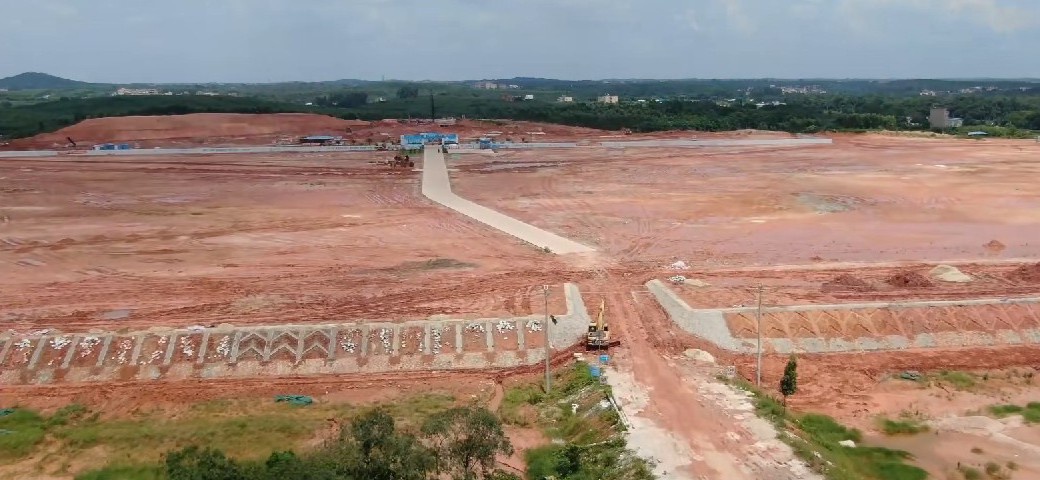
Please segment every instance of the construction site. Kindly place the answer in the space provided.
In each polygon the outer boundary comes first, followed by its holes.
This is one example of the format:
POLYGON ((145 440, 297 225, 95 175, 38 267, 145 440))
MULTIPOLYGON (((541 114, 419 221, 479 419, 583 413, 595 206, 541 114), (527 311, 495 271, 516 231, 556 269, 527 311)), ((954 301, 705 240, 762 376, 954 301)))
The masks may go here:
POLYGON ((374 145, 419 132, 401 122, 350 122, 309 115, 208 115, 94 120, 11 145, 21 151, 61 149, 69 137, 80 143, 127 142, 155 151, 89 157, 71 151, 0 159, 0 261, 6 274, 0 280, 0 403, 49 408, 72 400, 118 411, 210 398, 264 396, 289 390, 322 397, 380 398, 386 393, 437 388, 484 398, 506 381, 540 375, 542 367, 609 353, 605 376, 628 418, 633 449, 657 460, 662 478, 812 478, 782 443, 747 416, 746 399, 715 379, 735 374, 774 392, 790 354, 799 355, 801 392, 788 400, 793 408, 825 412, 870 434, 877 414, 898 416, 908 402, 929 415, 941 440, 903 444, 936 479, 977 447, 1017 462, 1016 479, 1040 474, 1040 432, 1026 424, 967 427, 970 409, 1040 397, 1040 387, 1018 379, 1040 367, 1040 175, 1040 144, 1030 141, 874 134, 802 136, 760 131, 635 134, 510 121, 458 121, 458 149, 428 144, 422 152, 328 150, 288 152, 161 152, 165 149, 260 147, 323 130, 356 145, 374 145), (925 375, 945 371, 985 372, 1003 383, 945 394, 892 382, 907 370, 925 375), (506 147, 479 148, 490 137, 506 147))

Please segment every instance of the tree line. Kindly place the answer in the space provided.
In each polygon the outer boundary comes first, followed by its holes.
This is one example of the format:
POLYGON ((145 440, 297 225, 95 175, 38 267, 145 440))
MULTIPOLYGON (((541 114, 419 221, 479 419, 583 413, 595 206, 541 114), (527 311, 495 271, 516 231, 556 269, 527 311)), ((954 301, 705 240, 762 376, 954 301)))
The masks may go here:
MULTIPOLYGON (((665 101, 630 102, 614 105, 587 103, 554 103, 546 101, 513 101, 457 92, 434 95, 437 116, 527 120, 612 130, 627 128, 637 132, 676 130, 724 131, 748 128, 803 133, 827 131, 900 130, 928 130, 928 112, 936 100, 930 97, 901 97, 874 95, 788 95, 781 103, 763 105, 741 100, 731 102, 702 98, 673 99, 665 101)), ((316 97, 310 106, 245 97, 156 96, 67 99, 29 105, 0 105, 0 134, 7 138, 19 138, 56 130, 89 118, 136 115, 168 115, 194 113, 319 113, 347 119, 424 118, 430 116, 430 100, 421 95, 415 86, 400 87, 396 95, 381 102, 370 102, 366 92, 344 91, 316 97)), ((954 116, 963 118, 966 128, 988 128, 991 134, 1006 136, 1027 136, 1040 129, 1040 96, 1002 96, 962 95, 941 100, 954 116)))
POLYGON ((483 408, 458 407, 430 415, 417 430, 401 429, 387 410, 375 409, 355 418, 339 432, 339 436, 315 451, 300 454, 290 450, 274 453, 262 461, 235 461, 217 449, 192 446, 165 454, 162 467, 165 477, 171 480, 282 480, 290 478, 297 480, 428 480, 449 478, 453 480, 520 480, 517 475, 496 468, 496 456, 513 454, 513 448, 503 430, 501 422, 493 413, 483 408))

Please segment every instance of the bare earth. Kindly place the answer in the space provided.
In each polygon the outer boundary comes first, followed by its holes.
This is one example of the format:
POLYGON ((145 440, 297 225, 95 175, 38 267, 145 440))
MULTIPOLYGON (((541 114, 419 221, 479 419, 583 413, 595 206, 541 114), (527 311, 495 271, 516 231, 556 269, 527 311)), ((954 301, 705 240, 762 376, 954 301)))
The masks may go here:
MULTIPOLYGON (((541 313, 541 284, 578 283, 591 310, 605 301, 609 321, 622 343, 612 354, 647 427, 670 434, 658 450, 673 456, 671 478, 765 478, 765 460, 785 462, 782 450, 749 455, 746 446, 761 434, 736 410, 705 399, 715 373, 690 366, 680 355, 686 348, 712 348, 678 329, 649 295, 643 282, 678 274, 707 282, 703 287, 684 287, 680 293, 694 309, 753 304, 756 285, 766 285, 766 304, 836 303, 896 299, 949 299, 1038 295, 1040 276, 1028 269, 1040 259, 1039 145, 1032 142, 839 135, 833 145, 787 148, 585 148, 447 154, 456 194, 599 250, 591 259, 550 255, 425 200, 419 193, 419 173, 369 164, 388 153, 69 158, 0 160, 0 264, 7 275, 0 276, 0 329, 24 332, 49 328, 70 332, 229 324, 315 323, 358 319, 399 321, 439 314, 480 317, 541 313), (909 272, 926 276, 938 262, 955 265, 972 280, 960 284, 929 279, 930 286, 892 280, 909 272), (681 259, 690 267, 679 271, 668 266, 681 259)), ((871 391, 884 375, 906 369, 1001 368, 1040 365, 1040 347, 1024 347, 806 356, 795 407, 830 412, 858 426, 868 427, 867 412, 894 399, 871 391)), ((268 118, 245 130, 208 137, 185 127, 150 136, 150 123, 77 125, 104 133, 82 137, 112 139, 113 125, 141 126, 122 137, 149 145, 268 144, 283 136, 339 130, 364 142, 424 129, 386 121, 367 124, 302 123, 287 129, 270 129, 268 118)), ((0 401, 52 407, 49 398, 122 408, 114 399, 128 396, 136 402, 198 402, 197 384, 131 382, 100 390, 90 386, 21 386, 3 391, 0 401)), ((465 123, 455 130, 472 137, 493 131, 537 141, 597 142, 610 139, 790 137, 786 134, 751 132, 632 135, 519 122, 465 123)), ((322 396, 325 386, 354 380, 269 378, 261 381, 222 379, 212 395, 261 396, 285 385, 322 396)), ((755 359, 719 354, 719 361, 751 377, 755 359)), ((933 472, 946 471, 955 456, 927 457, 921 452, 922 464, 933 472)), ((478 372, 435 381, 460 386, 493 378, 478 372)), ((765 379, 775 385, 785 359, 766 357, 765 379)), ((50 148, 55 141, 47 136, 22 145, 50 148)), ((1037 445, 1036 432, 1013 430, 1024 441, 1037 445)), ((559 295, 550 298, 553 312, 565 309, 559 295)))

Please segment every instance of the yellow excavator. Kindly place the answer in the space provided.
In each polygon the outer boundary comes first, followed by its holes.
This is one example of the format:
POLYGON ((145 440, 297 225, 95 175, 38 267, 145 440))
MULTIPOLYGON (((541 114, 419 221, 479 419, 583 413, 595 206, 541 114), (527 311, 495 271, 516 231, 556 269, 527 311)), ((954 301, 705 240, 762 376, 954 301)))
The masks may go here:
POLYGON ((600 303, 601 305, 597 320, 596 322, 589 322, 586 340, 586 349, 589 350, 607 349, 610 345, 610 335, 609 326, 604 322, 605 300, 600 303))

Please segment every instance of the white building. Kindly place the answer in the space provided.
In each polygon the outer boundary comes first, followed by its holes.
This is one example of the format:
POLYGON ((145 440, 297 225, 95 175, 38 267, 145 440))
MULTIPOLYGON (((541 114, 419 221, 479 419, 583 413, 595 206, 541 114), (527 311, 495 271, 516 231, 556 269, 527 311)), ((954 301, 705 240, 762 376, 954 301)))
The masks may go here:
POLYGON ((561 96, 557 98, 557 102, 564 103, 569 103, 573 102, 573 97, 571 96, 561 96))
POLYGON ((957 128, 963 126, 963 119, 960 118, 950 117, 948 109, 941 107, 933 107, 930 112, 929 119, 930 127, 934 129, 957 128))
POLYGON ((599 96, 596 101, 600 103, 611 104, 615 104, 619 103, 619 99, 617 95, 613 95, 607 94, 608 95, 599 96))
POLYGON ((115 95, 120 96, 131 96, 154 95, 160 95, 158 89, 139 89, 119 88, 115 93, 115 95))
POLYGON ((536 97, 532 94, 527 94, 522 98, 526 101, 527 100, 534 100, 535 98, 536 97))

